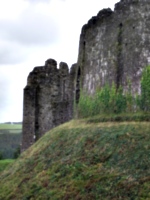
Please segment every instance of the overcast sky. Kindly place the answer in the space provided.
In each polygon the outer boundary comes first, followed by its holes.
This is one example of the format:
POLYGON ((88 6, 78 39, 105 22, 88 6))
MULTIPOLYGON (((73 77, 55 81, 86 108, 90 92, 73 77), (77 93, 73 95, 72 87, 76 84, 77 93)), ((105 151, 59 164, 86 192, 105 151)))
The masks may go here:
POLYGON ((55 59, 58 63, 62 61, 67 62, 70 68, 73 63, 77 62, 79 39, 82 26, 93 16, 95 16, 101 9, 111 7, 109 8, 114 9, 114 4, 120 0, 41 0, 0 0, 0 122, 13 121, 22 121, 23 99, 23 88, 25 87, 28 74, 36 66, 44 65, 45 61, 49 58, 55 59))

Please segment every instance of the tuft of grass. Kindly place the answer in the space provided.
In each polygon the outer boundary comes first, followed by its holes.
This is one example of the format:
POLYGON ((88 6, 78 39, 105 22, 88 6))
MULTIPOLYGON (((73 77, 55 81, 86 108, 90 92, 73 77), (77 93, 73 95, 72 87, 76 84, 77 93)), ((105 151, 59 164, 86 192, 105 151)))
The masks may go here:
POLYGON ((1 173, 0 180, 0 200, 6 200, 27 199, 38 200, 42 199, 47 200, 51 199, 56 200, 97 200, 101 199, 112 200, 129 200, 133 199, 138 200, 143 200, 150 199, 150 146, 149 142, 150 138, 150 124, 147 122, 119 122, 89 123, 88 120, 81 119, 83 120, 72 120, 72 121, 59 126, 47 133, 41 138, 31 147, 20 156, 12 166, 1 173))

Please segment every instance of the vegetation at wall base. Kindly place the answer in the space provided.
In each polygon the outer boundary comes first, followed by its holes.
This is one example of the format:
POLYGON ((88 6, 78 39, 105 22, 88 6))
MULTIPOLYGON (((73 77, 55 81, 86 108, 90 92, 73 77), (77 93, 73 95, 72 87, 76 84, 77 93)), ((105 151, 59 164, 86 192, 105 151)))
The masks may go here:
POLYGON ((150 66, 149 66, 144 69, 142 78, 141 83, 141 102, 140 106, 142 110, 147 111, 149 111, 150 113, 150 66))
MULTIPOLYGON (((136 103, 136 98, 134 97, 129 93, 123 94, 123 91, 121 86, 118 90, 116 89, 114 83, 111 88, 109 85, 105 85, 104 87, 97 90, 95 94, 91 96, 85 93, 86 92, 81 92, 80 99, 77 109, 78 114, 77 114, 79 118, 84 118, 91 117, 97 115, 104 114, 104 113, 108 115, 112 114, 129 113, 133 113, 137 111, 139 111, 139 107, 141 106, 136 103)), ((140 101, 138 95, 138 102, 140 101)))
POLYGON ((40 200, 42 199, 47 200, 51 199, 56 200, 97 200, 102 199, 111 200, 115 199, 116 200, 145 200, 150 199, 150 146, 149 142, 150 138, 150 126, 149 122, 120 122, 88 123, 87 119, 83 119, 79 120, 73 120, 57 127, 48 132, 31 147, 26 151, 8 168, 0 174, 0 200, 19 200, 24 199, 40 200))
POLYGON ((138 122, 146 121, 149 122, 150 120, 150 113, 136 112, 138 113, 132 113, 116 114, 104 114, 98 115, 91 117, 86 118, 86 120, 88 123, 92 123, 107 122, 133 122, 131 121, 138 122))
MULTIPOLYGON (((96 115, 103 115, 105 114, 114 116, 115 113, 116 117, 119 114, 124 115, 124 113, 132 118, 135 118, 132 116, 136 116, 140 121, 145 120, 144 118, 150 114, 150 66, 147 66, 143 72, 141 82, 141 95, 137 94, 132 95, 132 89, 130 81, 128 81, 128 86, 124 92, 122 87, 116 88, 114 82, 111 86, 108 84, 101 88, 98 88, 94 95, 90 95, 85 92, 86 91, 81 91, 80 98, 77 108, 77 112, 78 118, 83 118, 92 117, 96 115), (138 112, 139 113, 140 113, 139 117, 137 117, 138 112)), ((129 119, 129 117, 127 117, 127 122, 129 119)))

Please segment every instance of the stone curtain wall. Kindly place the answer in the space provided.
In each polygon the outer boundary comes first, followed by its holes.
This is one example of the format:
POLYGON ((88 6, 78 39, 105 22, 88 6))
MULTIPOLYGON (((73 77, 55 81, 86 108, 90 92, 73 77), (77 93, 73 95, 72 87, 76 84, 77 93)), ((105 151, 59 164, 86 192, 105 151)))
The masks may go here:
POLYGON ((112 82, 115 82, 117 87, 121 84, 126 91, 129 79, 132 84, 132 91, 140 93, 140 80, 142 71, 144 67, 150 63, 150 0, 120 0, 122 1, 116 4, 114 12, 109 9, 105 9, 99 12, 97 16, 91 18, 86 25, 83 26, 80 38, 79 49, 78 64, 78 68, 81 72, 82 87, 90 94, 95 92, 96 88, 99 86, 103 86, 107 83, 112 84, 112 82))
POLYGON ((83 26, 81 33, 79 45, 79 52, 77 64, 73 65, 70 72, 66 63, 61 62, 58 70, 56 60, 50 59, 46 61, 45 66, 39 67, 35 67, 33 71, 29 74, 27 85, 24 90, 24 105, 23 128, 22 151, 26 149, 42 136, 47 131, 58 125, 70 120, 73 116, 73 101, 75 95, 75 102, 78 103, 80 96, 80 91, 87 91, 89 94, 93 94, 98 87, 103 87, 107 82, 111 85, 113 81, 118 88, 122 84, 124 91, 127 90, 129 80, 132 85, 132 89, 133 93, 140 92, 140 81, 143 68, 150 64, 150 0, 122 0, 116 4, 114 12, 110 9, 103 9, 96 16, 91 18, 86 25, 83 26))
POLYGON ((24 108, 23 125, 23 129, 22 148, 21 146, 22 151, 26 150, 29 147, 45 133, 52 128, 69 120, 73 118, 73 109, 74 89, 75 65, 72 66, 70 73, 67 64, 63 62, 61 62, 58 70, 56 60, 50 59, 45 62, 45 66, 35 67, 31 73, 29 74, 28 79, 27 85, 24 90, 24 108))

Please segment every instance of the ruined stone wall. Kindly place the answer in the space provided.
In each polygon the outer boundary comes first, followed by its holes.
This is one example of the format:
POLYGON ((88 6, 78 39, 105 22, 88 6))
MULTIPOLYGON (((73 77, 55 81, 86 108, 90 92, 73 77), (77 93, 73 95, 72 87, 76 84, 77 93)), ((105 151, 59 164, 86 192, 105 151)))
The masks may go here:
POLYGON ((140 82, 142 71, 150 62, 150 0, 122 0, 115 5, 115 10, 107 9, 101 10, 96 16, 91 18, 86 25, 83 26, 81 33, 79 45, 79 54, 77 64, 73 65, 70 72, 66 63, 61 62, 58 70, 56 60, 51 59, 47 60, 44 66, 35 68, 29 75, 27 85, 24 90, 24 105, 23 128, 22 151, 26 149, 42 136, 47 131, 58 125, 63 123, 71 119, 73 115, 73 101, 75 95, 75 103, 79 102, 81 88, 91 94, 93 94, 98 87, 102 87, 107 83, 111 84, 114 82, 118 88, 122 84, 124 91, 127 89, 129 80, 131 81, 133 93, 140 92, 140 82))
POLYGON ((58 70, 56 60, 50 59, 45 62, 45 66, 35 67, 31 73, 29 74, 28 79, 27 85, 24 90, 24 107, 23 126, 22 151, 23 151, 33 144, 37 140, 50 129, 71 119, 73 115, 73 109, 74 87, 75 69, 75 65, 71 68, 70 73, 66 63, 61 62, 58 70))
POLYGON ((78 68, 81 72, 82 87, 89 93, 94 93, 97 87, 102 86, 107 83, 112 84, 112 82, 116 83, 116 86, 123 85, 124 90, 126 90, 129 79, 132 84, 132 88, 133 92, 140 92, 140 84, 141 74, 144 67, 150 64, 150 0, 120 0, 122 1, 116 4, 114 12, 109 9, 105 9, 99 12, 97 16, 91 18, 86 25, 83 26, 80 38, 79 49, 78 64, 78 68))

